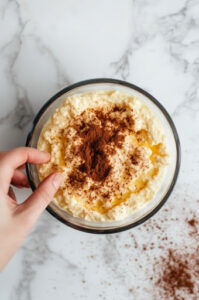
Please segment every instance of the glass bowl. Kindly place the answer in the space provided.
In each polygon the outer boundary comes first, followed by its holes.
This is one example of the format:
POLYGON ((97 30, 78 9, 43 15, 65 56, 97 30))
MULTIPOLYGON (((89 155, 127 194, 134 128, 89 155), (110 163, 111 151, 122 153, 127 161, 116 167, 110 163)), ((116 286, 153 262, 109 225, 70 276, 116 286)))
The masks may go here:
MULTIPOLYGON (((63 223, 79 230, 92 233, 114 233, 129 229, 142 223, 154 215, 164 204, 170 195, 176 182, 179 171, 180 163, 180 144, 178 135, 174 124, 171 118, 165 109, 155 98, 145 91, 134 85, 120 80, 101 78, 103 79, 93 79, 80 82, 67 87, 59 92, 46 102, 37 114, 33 122, 33 126, 27 138, 26 146, 37 148, 37 143, 42 129, 45 123, 54 112, 56 108, 60 106, 66 97, 70 95, 96 90, 118 90, 137 97, 147 105, 154 113, 160 121, 162 123, 168 143, 168 149, 170 156, 170 162, 162 184, 154 199, 149 202, 142 208, 123 220, 107 222, 91 222, 80 218, 74 217, 61 209, 52 201, 47 208, 47 211, 63 223)), ((39 183, 39 180, 36 166, 28 163, 26 167, 27 174, 31 188, 34 191, 39 183)))

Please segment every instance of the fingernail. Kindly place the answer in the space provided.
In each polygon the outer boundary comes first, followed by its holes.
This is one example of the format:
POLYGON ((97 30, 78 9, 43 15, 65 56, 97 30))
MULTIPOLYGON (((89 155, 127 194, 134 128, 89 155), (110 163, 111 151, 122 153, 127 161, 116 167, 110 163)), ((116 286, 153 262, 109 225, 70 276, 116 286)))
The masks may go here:
POLYGON ((52 181, 52 182, 56 189, 58 189, 63 180, 63 175, 60 173, 56 173, 53 178, 52 181))
POLYGON ((40 151, 40 153, 41 153, 47 158, 45 159, 50 159, 51 156, 50 153, 44 151, 40 151))

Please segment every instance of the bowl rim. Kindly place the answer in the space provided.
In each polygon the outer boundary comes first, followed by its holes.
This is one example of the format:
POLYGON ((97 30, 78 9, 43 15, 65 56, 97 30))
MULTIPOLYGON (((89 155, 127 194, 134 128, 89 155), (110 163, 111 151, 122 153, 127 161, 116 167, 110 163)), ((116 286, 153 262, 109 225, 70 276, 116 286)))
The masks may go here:
MULTIPOLYGON (((67 225, 73 228, 81 231, 90 233, 99 234, 116 233, 124 231, 137 226, 143 223, 156 214, 165 203, 168 199, 172 192, 177 180, 179 174, 181 159, 181 149, 179 137, 174 123, 169 114, 160 102, 149 93, 137 86, 131 83, 122 80, 109 78, 97 78, 93 79, 89 79, 75 83, 64 88, 58 92, 47 101, 40 109, 34 118, 32 127, 27 137, 25 146, 28 147, 34 133, 34 130, 38 122, 45 111, 55 100, 67 92, 79 87, 91 84, 105 83, 116 84, 123 86, 128 87, 135 90, 139 92, 151 100, 161 111, 168 122, 172 131, 174 137, 176 149, 176 163, 174 175, 170 185, 166 193, 158 205, 150 212, 139 220, 130 224, 119 227, 103 229, 90 228, 75 224, 72 223, 58 215, 53 209, 48 206, 46 208, 47 211, 58 220, 67 225)), ((34 191, 36 188, 32 179, 29 167, 30 163, 26 163, 26 171, 29 183, 32 190, 34 191)))

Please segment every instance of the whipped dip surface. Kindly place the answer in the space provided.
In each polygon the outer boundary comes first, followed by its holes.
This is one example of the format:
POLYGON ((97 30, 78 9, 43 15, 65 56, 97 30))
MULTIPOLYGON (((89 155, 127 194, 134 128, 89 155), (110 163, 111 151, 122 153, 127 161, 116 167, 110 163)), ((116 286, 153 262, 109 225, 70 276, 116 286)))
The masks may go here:
POLYGON ((168 163, 168 156, 167 143, 162 125, 151 110, 139 99, 119 91, 112 90, 108 91, 95 91, 66 97, 65 101, 54 113, 43 128, 38 141, 38 149, 51 153, 51 159, 48 163, 37 166, 40 181, 53 172, 63 172, 64 180, 53 200, 59 207, 74 216, 92 221, 104 221, 121 220, 137 211, 154 198, 163 181, 168 163))

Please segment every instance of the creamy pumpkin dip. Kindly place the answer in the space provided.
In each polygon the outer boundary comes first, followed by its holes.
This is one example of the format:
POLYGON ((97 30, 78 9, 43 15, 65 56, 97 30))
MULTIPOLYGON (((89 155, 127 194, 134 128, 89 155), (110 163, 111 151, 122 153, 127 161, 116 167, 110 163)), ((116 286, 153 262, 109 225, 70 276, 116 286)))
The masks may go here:
POLYGON ((130 95, 117 91, 95 91, 66 97, 64 102, 55 112, 45 125, 39 138, 38 145, 39 150, 46 151, 51 154, 51 159, 48 163, 38 166, 38 170, 40 181, 54 171, 62 172, 65 179, 53 200, 59 207, 73 216, 93 221, 103 221, 120 220, 134 213, 154 198, 162 183, 168 162, 167 144, 161 124, 151 110, 140 100, 130 95))

